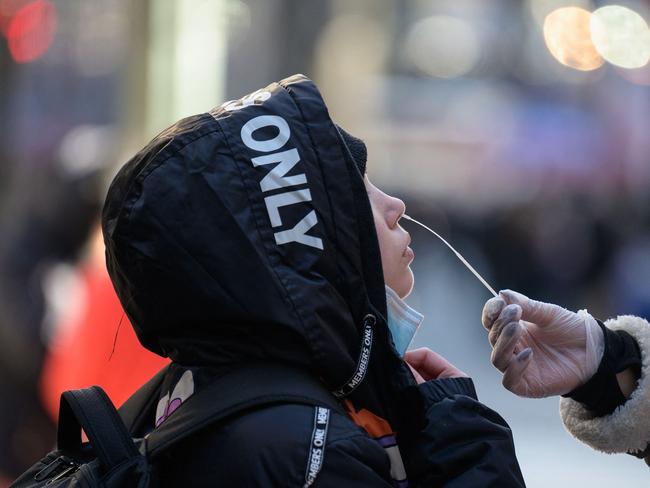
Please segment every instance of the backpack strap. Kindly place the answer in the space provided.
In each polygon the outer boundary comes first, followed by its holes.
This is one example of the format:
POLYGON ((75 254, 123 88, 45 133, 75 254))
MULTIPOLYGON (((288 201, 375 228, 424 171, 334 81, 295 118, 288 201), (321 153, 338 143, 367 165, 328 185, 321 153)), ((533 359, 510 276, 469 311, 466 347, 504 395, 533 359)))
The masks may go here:
POLYGON ((139 457, 140 455, 128 431, 121 420, 117 411, 104 391, 98 385, 83 389, 66 391, 61 395, 58 430, 58 449, 66 451, 79 451, 82 443, 81 432, 82 427, 88 437, 98 457, 107 469, 114 467, 125 461, 139 457))
POLYGON ((343 407, 318 379, 308 372, 280 364, 256 364, 239 366, 188 398, 181 407, 160 426, 145 437, 145 451, 151 460, 173 445, 211 424, 251 409, 274 404, 293 403, 326 406, 345 415, 343 407))

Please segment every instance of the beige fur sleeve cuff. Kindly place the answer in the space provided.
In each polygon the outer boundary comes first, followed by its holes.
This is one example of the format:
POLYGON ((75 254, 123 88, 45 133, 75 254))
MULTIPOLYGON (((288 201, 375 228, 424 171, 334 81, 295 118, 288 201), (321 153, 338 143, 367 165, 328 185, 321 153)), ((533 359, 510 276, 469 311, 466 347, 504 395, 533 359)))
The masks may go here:
POLYGON ((644 319, 633 316, 619 316, 618 318, 608 320, 605 324, 609 329, 626 331, 636 339, 641 351, 642 362, 641 377, 637 387, 626 402, 609 415, 601 417, 594 417, 580 402, 567 398, 560 398, 560 414, 566 429, 576 438, 597 450, 608 453, 640 452, 646 449, 650 439, 650 324, 644 319))

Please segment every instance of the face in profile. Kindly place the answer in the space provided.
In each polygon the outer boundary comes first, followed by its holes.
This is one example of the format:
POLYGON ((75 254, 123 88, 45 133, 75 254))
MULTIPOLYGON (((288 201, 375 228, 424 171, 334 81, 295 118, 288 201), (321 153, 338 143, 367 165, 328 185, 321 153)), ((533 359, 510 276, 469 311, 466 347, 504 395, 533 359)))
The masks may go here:
POLYGON ((406 297, 412 290, 414 282, 413 274, 410 268, 410 264, 414 258, 414 254, 409 245, 411 240, 409 234, 399 225, 399 221, 405 211, 405 206, 404 202, 383 192, 371 183, 366 175, 364 181, 371 205, 380 249, 385 284, 391 288, 402 298, 406 297))

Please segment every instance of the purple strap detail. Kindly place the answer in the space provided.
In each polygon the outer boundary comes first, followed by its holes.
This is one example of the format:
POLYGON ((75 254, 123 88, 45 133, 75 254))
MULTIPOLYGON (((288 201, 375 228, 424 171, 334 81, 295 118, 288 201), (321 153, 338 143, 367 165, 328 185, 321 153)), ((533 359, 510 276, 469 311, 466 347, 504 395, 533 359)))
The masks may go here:
POLYGON ((182 403, 182 400, 179 398, 173 398, 175 399, 171 400, 167 408, 167 413, 166 411, 167 416, 171 415, 182 403))
POLYGON ((160 418, 156 420, 155 427, 157 427, 161 424, 176 410, 181 406, 182 402, 181 398, 175 398, 169 402, 163 414, 160 418))
POLYGON ((387 435, 382 437, 374 439, 383 447, 386 448, 391 447, 397 445, 396 437, 393 435, 387 435))

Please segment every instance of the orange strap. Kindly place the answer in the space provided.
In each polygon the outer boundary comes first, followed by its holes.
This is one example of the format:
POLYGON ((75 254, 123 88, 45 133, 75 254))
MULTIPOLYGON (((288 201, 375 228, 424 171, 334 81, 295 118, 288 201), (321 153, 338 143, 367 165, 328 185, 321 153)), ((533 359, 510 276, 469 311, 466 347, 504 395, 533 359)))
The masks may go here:
POLYGON ((366 409, 356 410, 350 400, 345 399, 344 405, 350 418, 358 425, 368 432, 369 435, 374 438, 380 438, 389 435, 393 435, 394 432, 387 420, 366 409))

